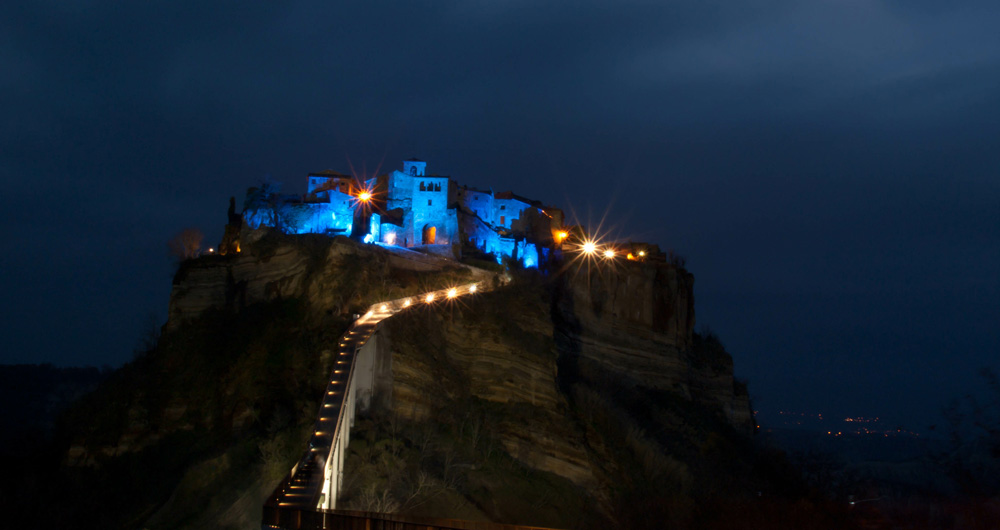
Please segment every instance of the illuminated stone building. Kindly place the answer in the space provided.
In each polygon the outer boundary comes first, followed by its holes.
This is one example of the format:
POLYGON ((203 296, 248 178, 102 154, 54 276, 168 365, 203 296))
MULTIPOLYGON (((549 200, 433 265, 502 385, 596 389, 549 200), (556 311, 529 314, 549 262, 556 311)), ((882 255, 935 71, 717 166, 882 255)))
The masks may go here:
POLYGON ((403 161, 403 168, 362 182, 331 169, 307 175, 307 194, 300 199, 290 196, 260 198, 253 195, 259 191, 255 187, 249 192, 243 216, 249 228, 272 226, 289 233, 318 233, 351 235, 370 243, 406 247, 425 245, 461 245, 467 249, 493 255, 498 262, 511 257, 527 267, 535 267, 563 242, 557 236, 563 229, 563 213, 559 210, 509 192, 498 193, 461 186, 447 176, 426 175, 426 162, 416 159, 403 161))

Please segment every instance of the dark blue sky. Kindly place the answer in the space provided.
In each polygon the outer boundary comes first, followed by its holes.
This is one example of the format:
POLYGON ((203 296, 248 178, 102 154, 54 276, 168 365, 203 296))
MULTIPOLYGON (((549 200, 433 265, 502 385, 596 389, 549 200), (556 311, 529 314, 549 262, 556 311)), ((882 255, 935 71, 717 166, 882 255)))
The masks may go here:
POLYGON ((605 215, 617 236, 655 242, 684 254, 695 276, 698 320, 720 334, 762 410, 792 409, 836 415, 876 415, 925 427, 948 400, 978 383, 977 368, 998 365, 1000 331, 1000 4, 994 1, 959 2, 838 0, 710 2, 592 2, 538 9, 535 2, 296 2, 281 6, 266 2, 44 2, 0 7, 0 157, 2 228, 9 241, 2 263, 4 363, 119 364, 127 360, 151 314, 164 319, 172 269, 165 245, 170 236, 186 226, 198 226, 215 242, 221 235, 227 200, 270 175, 289 191, 303 191, 307 172, 322 169, 394 169, 410 155, 426 159, 429 172, 452 175, 465 184, 515 190, 596 220, 605 215))

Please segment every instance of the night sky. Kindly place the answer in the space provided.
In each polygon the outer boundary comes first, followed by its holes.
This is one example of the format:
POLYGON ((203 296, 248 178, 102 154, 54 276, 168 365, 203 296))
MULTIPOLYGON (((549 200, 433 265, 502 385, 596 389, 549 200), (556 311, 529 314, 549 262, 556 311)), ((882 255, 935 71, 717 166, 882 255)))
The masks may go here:
POLYGON ((578 2, 539 9, 533 1, 365 2, 340 7, 331 2, 40 2, 0 4, 0 166, 3 233, 7 242, 2 259, 3 363, 50 362, 59 365, 119 365, 129 359, 145 328, 164 322, 174 263, 167 253, 167 239, 187 226, 199 227, 214 246, 222 236, 228 198, 270 178, 289 192, 304 192, 306 173, 327 168, 367 175, 399 168, 403 159, 414 156, 428 161, 428 172, 452 176, 462 184, 508 190, 558 206, 594 227, 600 219, 615 238, 651 241, 683 255, 696 278, 696 317, 721 337, 762 412, 784 410, 884 417, 918 430, 930 424, 949 400, 980 384, 977 369, 1000 364, 1000 2, 989 1, 862 0, 578 2))

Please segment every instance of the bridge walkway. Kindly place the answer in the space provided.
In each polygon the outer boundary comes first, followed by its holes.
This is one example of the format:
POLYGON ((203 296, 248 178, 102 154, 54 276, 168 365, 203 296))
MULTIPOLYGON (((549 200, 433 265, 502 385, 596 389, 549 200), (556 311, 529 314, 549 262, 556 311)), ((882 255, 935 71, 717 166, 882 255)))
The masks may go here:
POLYGON ((478 282, 372 305, 366 313, 356 320, 338 341, 337 358, 327 386, 307 449, 300 460, 274 491, 265 504, 265 520, 269 513, 292 512, 334 508, 342 480, 342 471, 355 409, 356 388, 354 375, 358 357, 367 352, 366 347, 382 321, 402 311, 418 306, 452 301, 457 298, 484 291, 485 283, 478 282))

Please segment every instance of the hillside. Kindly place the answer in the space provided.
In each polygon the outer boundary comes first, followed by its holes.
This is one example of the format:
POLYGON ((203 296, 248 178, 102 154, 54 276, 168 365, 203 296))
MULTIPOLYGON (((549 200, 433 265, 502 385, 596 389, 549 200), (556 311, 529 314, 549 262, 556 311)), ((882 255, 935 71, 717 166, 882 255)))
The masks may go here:
MULTIPOLYGON (((830 527, 831 516, 804 499, 783 459, 755 448, 747 389, 734 380, 732 361, 717 339, 694 334, 693 275, 670 264, 630 263, 618 269, 588 275, 571 263, 546 271, 512 271, 512 284, 458 305, 409 310, 385 322, 384 333, 392 359, 391 391, 354 428, 347 467, 345 506, 419 514, 576 528, 660 528, 669 523, 690 527, 737 527, 747 516, 807 521, 814 527, 830 527)), ((237 255, 204 257, 184 263, 175 277, 169 321, 158 344, 121 369, 63 416, 56 444, 24 485, 31 500, 64 499, 59 510, 42 510, 35 501, 9 508, 14 520, 48 527, 105 528, 259 528, 261 503, 302 453, 332 361, 331 349, 356 312, 371 303, 465 281, 494 281, 496 273, 428 255, 317 236, 288 236, 265 234, 237 255)))

